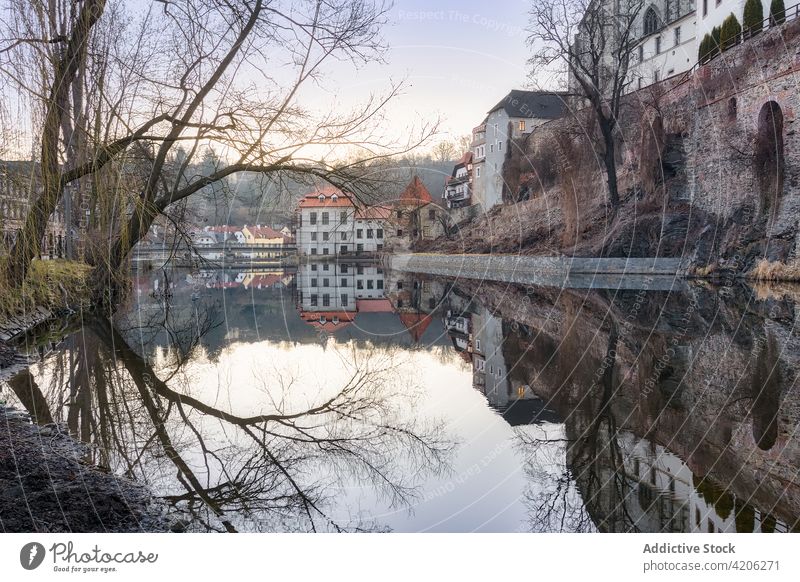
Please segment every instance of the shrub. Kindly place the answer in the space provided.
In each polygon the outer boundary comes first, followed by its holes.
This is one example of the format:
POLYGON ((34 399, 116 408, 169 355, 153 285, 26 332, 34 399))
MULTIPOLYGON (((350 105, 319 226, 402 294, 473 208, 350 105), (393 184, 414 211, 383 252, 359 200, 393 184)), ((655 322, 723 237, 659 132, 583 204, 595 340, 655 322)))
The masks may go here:
POLYGON ((720 46, 721 50, 726 50, 734 45, 738 44, 742 28, 738 20, 735 15, 731 13, 722 24, 720 32, 720 46))
POLYGON ((717 46, 715 41, 710 34, 706 34, 703 38, 700 44, 698 58, 700 63, 705 63, 715 56, 717 51, 717 46))
POLYGON ((772 0, 770 7, 770 25, 780 25, 784 23, 786 19, 785 10, 784 0, 772 0))
POLYGON ((764 18, 763 8, 761 0, 747 0, 747 1, 744 7, 743 20, 743 27, 746 33, 752 35, 762 31, 764 18))

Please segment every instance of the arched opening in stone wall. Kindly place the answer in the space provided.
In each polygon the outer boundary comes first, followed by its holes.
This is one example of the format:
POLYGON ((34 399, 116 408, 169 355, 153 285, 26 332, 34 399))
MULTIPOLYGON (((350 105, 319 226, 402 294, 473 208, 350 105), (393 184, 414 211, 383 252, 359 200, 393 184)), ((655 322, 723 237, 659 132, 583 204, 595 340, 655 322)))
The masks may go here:
POLYGON ((759 189, 761 208, 763 213, 772 216, 777 209, 783 191, 784 179, 784 117, 780 105, 774 101, 768 101, 762 108, 759 114, 754 156, 754 167, 756 179, 759 189))
POLYGON ((735 121, 737 118, 738 109, 737 105, 737 101, 736 97, 731 97, 728 102, 728 117, 729 121, 735 121))

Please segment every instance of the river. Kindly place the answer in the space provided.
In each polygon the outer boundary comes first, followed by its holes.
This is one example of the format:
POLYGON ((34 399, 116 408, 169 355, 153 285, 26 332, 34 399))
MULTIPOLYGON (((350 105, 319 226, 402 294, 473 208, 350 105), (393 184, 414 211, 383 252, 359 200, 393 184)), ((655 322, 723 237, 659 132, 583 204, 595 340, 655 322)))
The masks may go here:
POLYGON ((2 386, 2 398, 40 423, 63 422, 74 437, 93 446, 86 461, 143 483, 194 531, 377 531, 443 532, 580 531, 778 532, 796 530, 800 513, 798 426, 800 408, 794 377, 800 354, 794 332, 797 288, 713 287, 682 283, 672 291, 662 283, 627 290, 530 287, 386 271, 378 265, 317 263, 291 271, 152 270, 136 275, 131 299, 111 323, 87 316, 58 323, 47 335, 28 341, 31 368, 2 386))

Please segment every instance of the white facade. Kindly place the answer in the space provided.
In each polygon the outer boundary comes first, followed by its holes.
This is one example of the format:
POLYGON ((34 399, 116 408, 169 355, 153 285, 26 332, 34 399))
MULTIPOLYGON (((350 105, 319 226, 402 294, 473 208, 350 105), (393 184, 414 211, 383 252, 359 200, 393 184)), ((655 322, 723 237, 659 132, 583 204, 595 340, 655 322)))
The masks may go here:
POLYGON ((361 252, 372 253, 382 250, 386 233, 386 222, 390 214, 389 210, 381 207, 371 207, 358 212, 350 200, 338 191, 331 189, 327 189, 307 196, 300 202, 297 219, 296 234, 297 247, 300 254, 310 256, 321 256, 348 255, 361 252))
MULTIPOLYGON (((634 51, 630 68, 630 81, 628 87, 629 91, 636 90, 689 70, 694 66, 698 59, 696 35, 696 12, 692 10, 668 22, 663 22, 656 32, 646 35, 640 30, 641 39, 634 51)), ((657 10, 656 6, 651 6, 647 9, 657 10)))
POLYGON ((311 262, 299 265, 296 277, 299 308, 305 312, 357 312, 357 300, 368 299, 383 299, 385 295, 385 278, 383 269, 380 265, 327 262, 311 262))

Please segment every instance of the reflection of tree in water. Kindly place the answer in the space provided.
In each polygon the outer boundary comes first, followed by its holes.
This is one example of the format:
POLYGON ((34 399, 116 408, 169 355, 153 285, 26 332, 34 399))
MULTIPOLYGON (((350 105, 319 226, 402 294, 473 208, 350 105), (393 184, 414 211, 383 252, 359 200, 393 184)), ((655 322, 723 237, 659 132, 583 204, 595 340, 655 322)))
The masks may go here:
MULTIPOLYGON (((177 356, 165 370, 155 370, 128 342, 116 328, 99 321, 86 326, 48 368, 54 372, 49 408, 38 398, 36 412, 66 419, 72 433, 97 447, 99 463, 143 481, 188 516, 190 530, 357 530, 378 527, 350 517, 333 518, 328 507, 340 487, 355 483, 369 483, 395 507, 411 502, 420 477, 444 470, 451 445, 443 439, 440 426, 423 424, 402 408, 408 406, 400 392, 392 390, 396 369, 390 358, 369 357, 353 366, 347 384, 301 407, 291 405, 291 383, 275 377, 265 389, 272 410, 266 414, 243 416, 194 396, 190 377, 181 372, 198 343, 193 340, 176 349, 177 356), (58 387, 70 386, 66 395, 58 387)), ((31 384, 34 378, 21 376, 15 382, 31 384)), ((173 333, 171 337, 189 339, 192 333, 173 333)))

